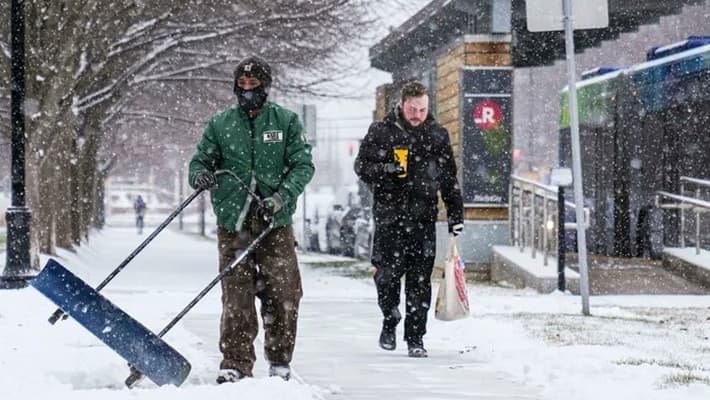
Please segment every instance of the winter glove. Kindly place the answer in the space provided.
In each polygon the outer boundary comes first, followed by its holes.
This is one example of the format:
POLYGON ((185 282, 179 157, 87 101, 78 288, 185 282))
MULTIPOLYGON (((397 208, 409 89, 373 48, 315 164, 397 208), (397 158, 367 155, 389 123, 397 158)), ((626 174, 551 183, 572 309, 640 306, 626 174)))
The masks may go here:
POLYGON ((401 175, 406 173, 405 169, 398 163, 386 163, 384 169, 385 173, 392 175, 401 175))
POLYGON ((264 221, 271 221, 275 214, 279 212, 283 206, 283 201, 281 197, 277 191, 272 196, 264 199, 260 205, 258 212, 261 217, 264 221))
POLYGON ((208 171, 203 171, 198 173, 194 181, 194 185, 196 189, 208 190, 216 186, 216 177, 212 172, 208 171))
POLYGON ((454 224, 449 224, 449 233, 453 235, 455 237, 459 235, 463 232, 464 227, 464 223, 456 223, 454 224))

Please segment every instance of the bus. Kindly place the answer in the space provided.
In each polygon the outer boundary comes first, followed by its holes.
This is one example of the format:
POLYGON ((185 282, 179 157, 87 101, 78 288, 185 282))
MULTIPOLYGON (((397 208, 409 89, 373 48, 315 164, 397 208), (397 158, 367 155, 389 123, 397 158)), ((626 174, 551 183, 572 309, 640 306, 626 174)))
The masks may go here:
MULTIPOLYGON (((691 37, 685 41, 668 46, 654 47, 647 52, 647 62, 632 66, 600 68, 583 75, 583 80, 577 83, 584 200, 592 212, 591 226, 588 231, 588 247, 591 254, 625 257, 641 257, 660 258, 664 244, 673 244, 679 242, 678 217, 677 212, 654 209, 655 191, 680 192, 680 176, 687 176, 707 179, 710 175, 710 37, 691 37)), ((568 88, 564 88, 560 96, 561 104, 559 142, 561 166, 571 166, 571 157, 568 88)))

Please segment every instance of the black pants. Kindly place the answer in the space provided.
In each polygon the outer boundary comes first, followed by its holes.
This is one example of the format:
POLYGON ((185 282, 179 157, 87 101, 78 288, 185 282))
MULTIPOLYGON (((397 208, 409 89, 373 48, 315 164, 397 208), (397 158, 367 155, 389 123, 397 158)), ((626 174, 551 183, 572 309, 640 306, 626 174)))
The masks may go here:
POLYGON ((401 278, 405 276, 406 309, 404 339, 410 344, 420 344, 426 332, 427 315, 431 302, 431 276, 435 255, 435 222, 405 222, 380 223, 376 225, 373 247, 372 263, 376 268, 374 279, 377 289, 379 305, 383 314, 385 326, 394 327, 399 323, 401 316, 398 308, 400 300, 401 278))

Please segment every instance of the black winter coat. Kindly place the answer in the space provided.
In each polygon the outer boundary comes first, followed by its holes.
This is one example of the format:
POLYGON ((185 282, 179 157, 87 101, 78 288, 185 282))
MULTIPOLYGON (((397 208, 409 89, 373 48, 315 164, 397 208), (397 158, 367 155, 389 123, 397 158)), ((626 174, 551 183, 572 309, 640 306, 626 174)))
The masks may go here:
POLYGON ((457 180, 457 170, 450 143, 448 132, 430 116, 420 126, 406 130, 399 117, 399 107, 387 115, 385 119, 371 124, 367 134, 361 144, 356 160, 354 169, 359 178, 367 184, 374 197, 373 215, 376 223, 385 223, 404 220, 419 222, 433 222, 437 220, 438 209, 437 207, 439 190, 446 207, 449 226, 463 222, 463 204, 461 192, 457 180), (400 178, 395 174, 385 173, 385 165, 394 162, 394 148, 408 147, 409 151, 406 178, 400 178))

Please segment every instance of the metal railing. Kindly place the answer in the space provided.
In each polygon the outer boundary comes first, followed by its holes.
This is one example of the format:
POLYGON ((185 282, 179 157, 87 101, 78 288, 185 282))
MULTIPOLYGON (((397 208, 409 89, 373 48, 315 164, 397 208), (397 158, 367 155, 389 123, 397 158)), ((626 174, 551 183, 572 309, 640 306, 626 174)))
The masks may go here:
MULTIPOLYGON (((521 252, 530 247, 532 257, 536 259, 537 251, 543 252, 543 265, 548 266, 548 255, 558 253, 558 227, 560 219, 559 212, 558 187, 545 185, 531 180, 512 175, 510 180, 509 195, 510 202, 509 209, 509 221, 510 241, 512 246, 519 246, 521 252)), ((589 226, 590 222, 589 208, 584 208, 584 226, 586 230, 589 226)), ((577 230, 576 222, 565 222, 563 230, 577 230)), ((568 201, 564 201, 564 210, 575 210, 577 205, 568 201)))
POLYGON ((695 240, 696 254, 699 255, 701 247, 701 233, 704 232, 701 228, 703 221, 700 214, 710 212, 710 201, 702 199, 704 193, 707 197, 710 192, 710 180, 681 176, 680 181, 680 193, 678 194, 661 191, 656 191, 655 204, 657 208, 666 209, 676 209, 680 210, 680 246, 685 248, 686 238, 686 212, 689 211, 695 214, 695 240), (685 195, 687 186, 694 186, 693 197, 685 195), (662 202, 663 198, 673 200, 670 202, 662 202))

